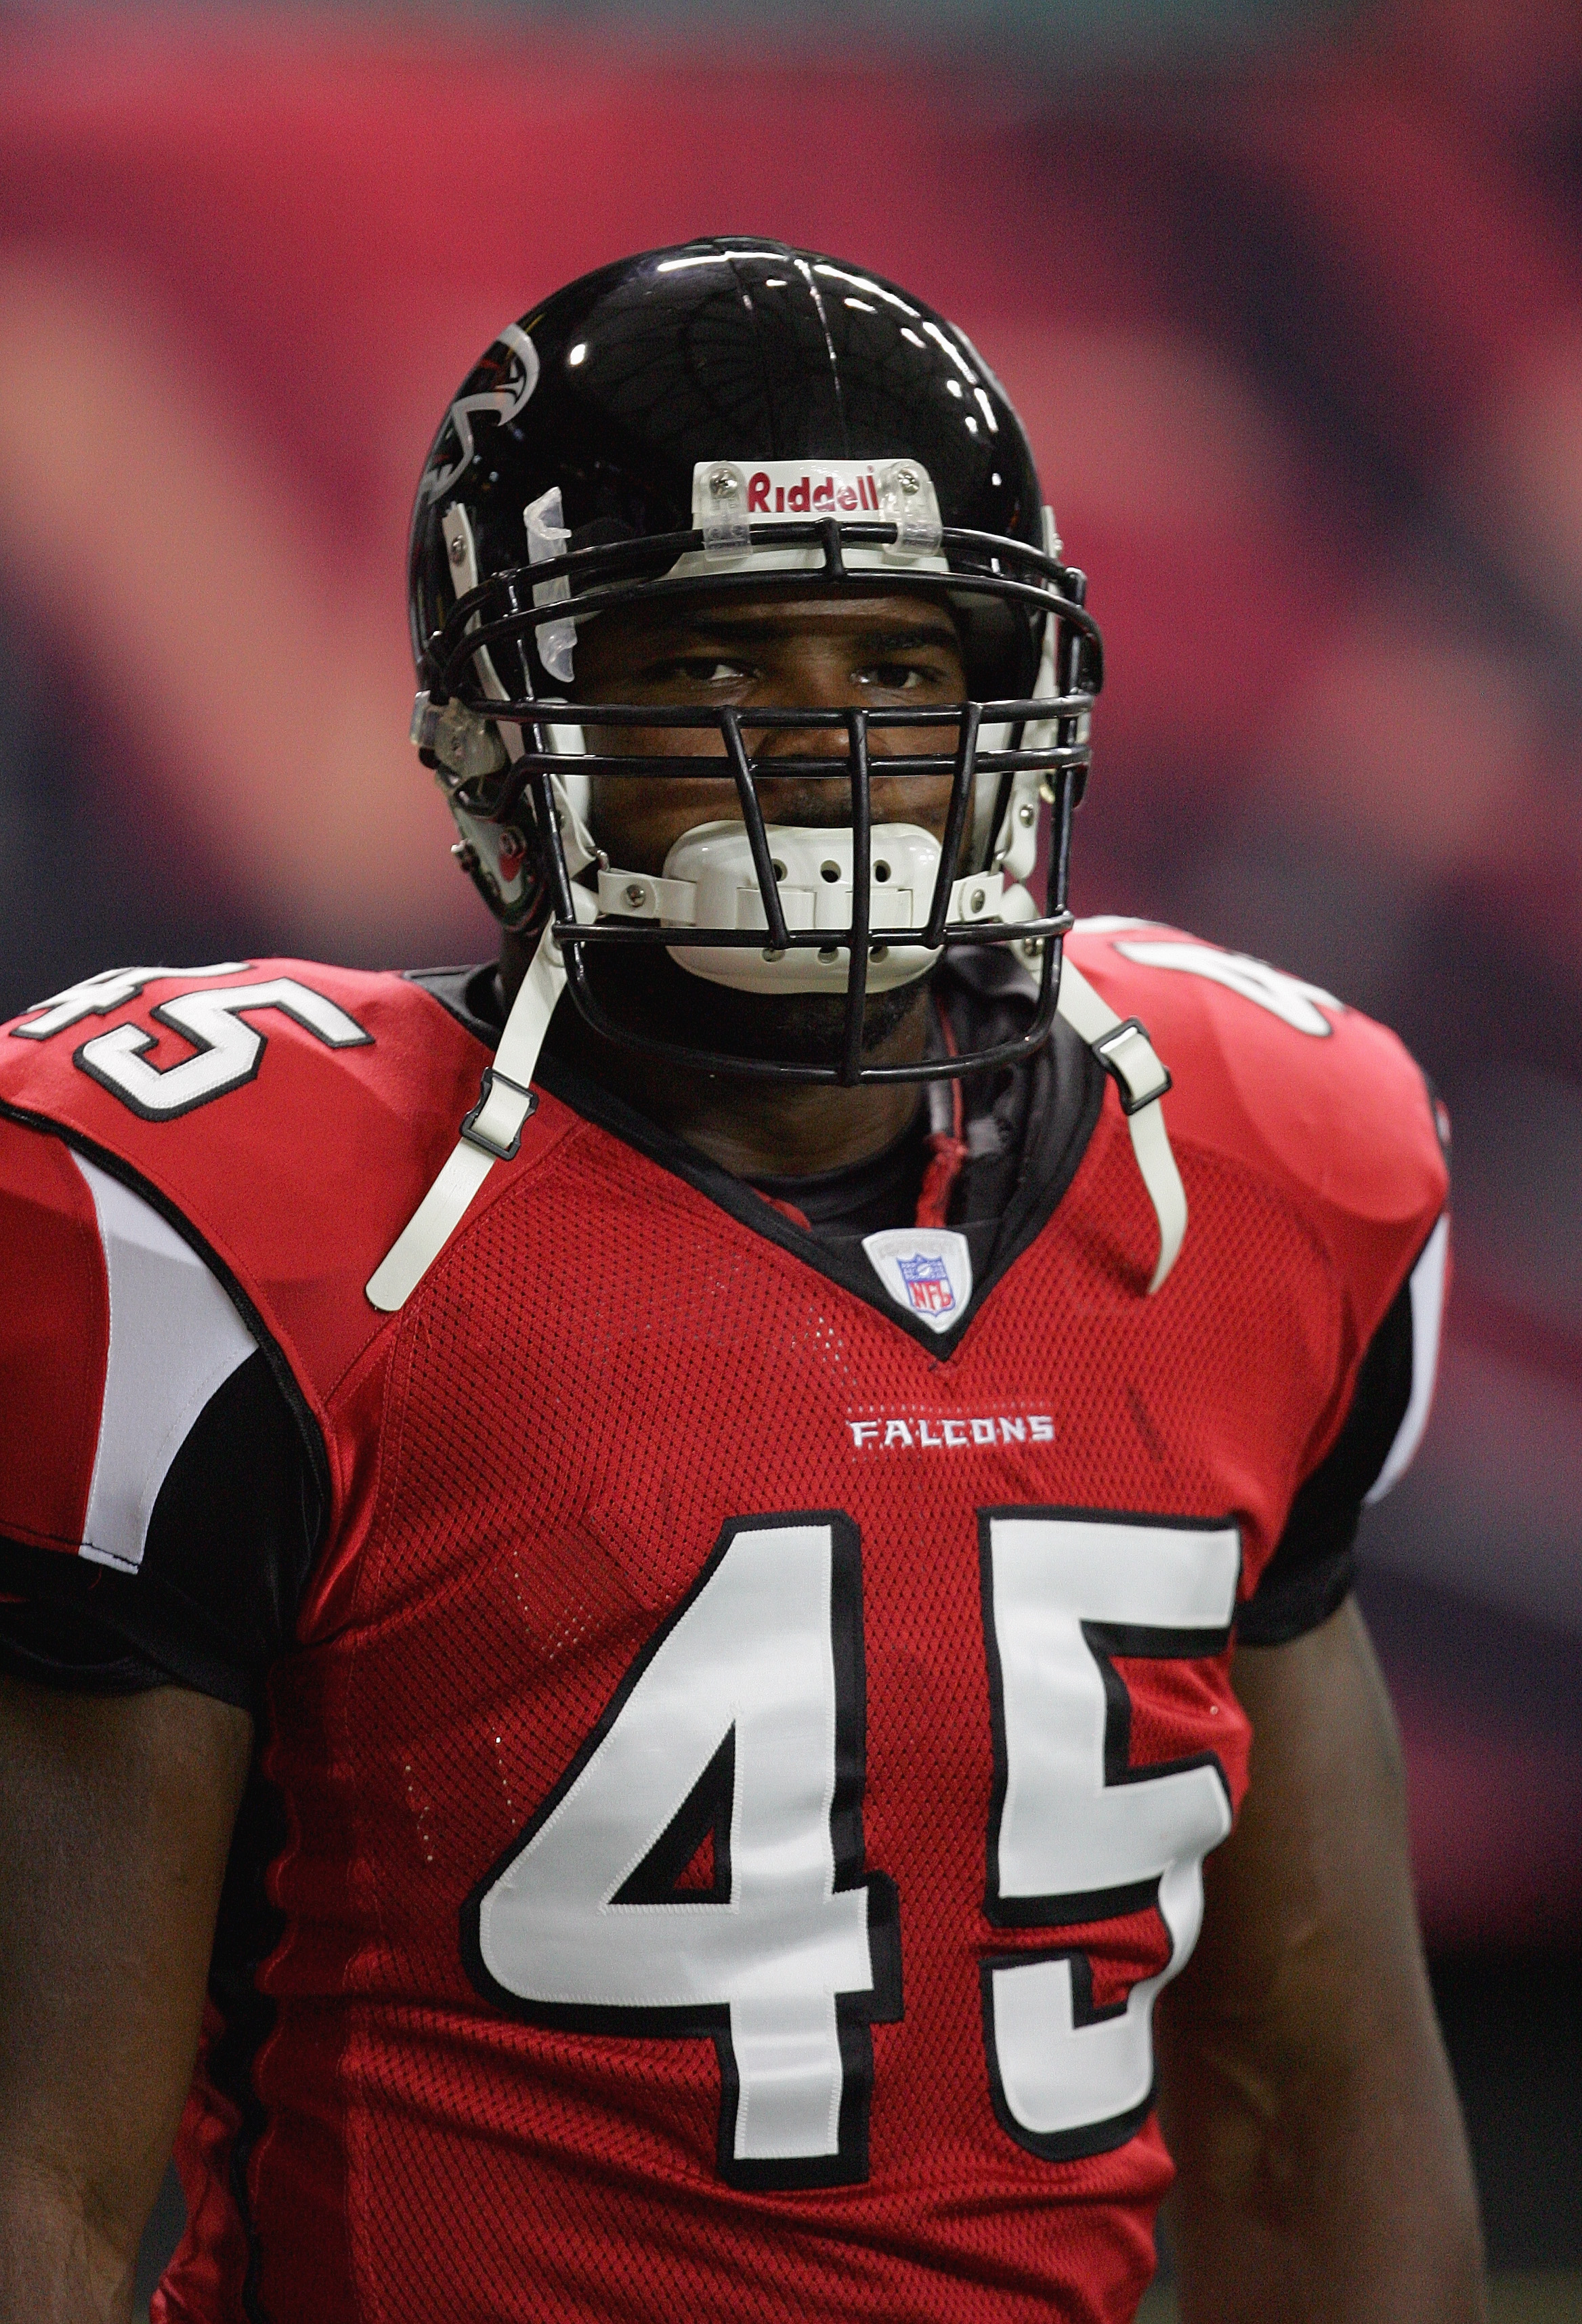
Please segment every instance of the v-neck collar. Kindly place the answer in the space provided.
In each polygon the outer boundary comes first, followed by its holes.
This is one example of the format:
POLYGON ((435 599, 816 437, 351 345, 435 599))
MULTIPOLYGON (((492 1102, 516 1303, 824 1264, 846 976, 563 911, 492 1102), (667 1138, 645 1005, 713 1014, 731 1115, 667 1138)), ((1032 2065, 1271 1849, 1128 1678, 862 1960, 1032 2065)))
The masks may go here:
MULTIPOLYGON (((940 1361, 954 1356, 988 1295, 1047 1224, 1075 1176, 1098 1122, 1106 1078, 1088 1047, 1059 1018, 1050 1038, 1058 1097, 1052 1117, 1033 1132, 1052 1151, 1038 1154, 1001 1217, 986 1266, 975 1268, 972 1295, 958 1322, 938 1333, 893 1302, 860 1246, 833 1247, 787 1218, 756 1191, 575 1066, 545 1049, 539 1060, 534 1080, 579 1117, 593 1122, 689 1185, 752 1231, 765 1238, 865 1304, 940 1361)), ((475 979, 492 970, 473 968, 406 972, 487 1048, 496 1047, 501 1027, 479 1013, 471 997, 475 979)))

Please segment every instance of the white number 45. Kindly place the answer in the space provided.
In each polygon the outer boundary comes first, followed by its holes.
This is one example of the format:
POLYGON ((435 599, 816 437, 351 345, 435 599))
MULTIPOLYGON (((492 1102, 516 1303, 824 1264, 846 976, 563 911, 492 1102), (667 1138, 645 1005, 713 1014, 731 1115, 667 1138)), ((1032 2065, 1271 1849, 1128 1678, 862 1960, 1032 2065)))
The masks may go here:
MULTIPOLYGON (((243 1017, 260 1011, 279 1011, 331 1048, 366 1045, 374 1038, 330 999, 293 978, 282 976, 245 984, 183 991, 153 1009, 152 1017, 191 1044, 194 1053, 160 1067, 145 1057, 156 1037, 134 1023, 124 1023, 88 1039, 75 1053, 74 1064, 145 1120, 173 1120, 254 1078, 268 1038, 243 1017)), ((14 1038, 43 1041, 92 1016, 103 1017, 138 995, 150 982, 192 973, 157 966, 102 973, 60 992, 13 1030, 14 1038)), ((226 962, 197 973, 220 974, 244 969, 248 964, 226 962)))
MULTIPOLYGON (((476 1889, 463 1914, 463 1944, 474 1984, 501 2006, 538 2024, 604 2034, 712 2037, 720 2060, 719 2170, 735 2186, 789 2189, 853 2183, 866 2178, 873 2025, 902 2015, 897 1892, 864 1858, 865 1695, 859 1540, 848 1517, 826 1512, 733 1521, 688 1599, 641 1654, 596 1729, 521 1838, 476 1889)), ((995 1758, 985 1913, 994 1925, 1067 1928, 1157 1904, 1170 1941, 1168 1964, 1113 2008, 1094 2010, 1089 1964, 1073 1946, 985 1958, 982 1998, 990 2086, 1000 2123, 1017 2142, 1054 2161, 1105 2149, 1132 2135, 1152 2101, 1152 1999, 1190 1953, 1200 1914, 1200 1858, 1230 1828, 1228 1789, 1217 1759, 1133 1769, 1128 1764, 1128 1702, 1113 1655, 1210 1656, 1226 1641, 1240 1562, 1235 1528, 1013 1510, 982 1517, 985 1608, 995 1758)))

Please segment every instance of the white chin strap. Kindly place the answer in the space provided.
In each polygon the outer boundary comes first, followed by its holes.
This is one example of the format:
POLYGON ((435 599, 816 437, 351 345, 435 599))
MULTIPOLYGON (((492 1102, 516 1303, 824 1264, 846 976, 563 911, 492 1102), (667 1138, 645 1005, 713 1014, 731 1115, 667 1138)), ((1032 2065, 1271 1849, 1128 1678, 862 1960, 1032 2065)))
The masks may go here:
POLYGON ((1146 1290, 1150 1296, 1158 1292, 1170 1273, 1182 1247, 1189 1218, 1186 1196, 1162 1115, 1161 1101, 1172 1082, 1137 1019, 1122 1019, 1067 957, 1062 960, 1058 1010, 1115 1081, 1128 1124, 1135 1160, 1156 1216, 1160 1240, 1157 1261, 1146 1290))
POLYGON ((530 1085, 545 1035, 567 979, 559 951, 547 936, 541 937, 508 1015, 492 1065, 484 1072, 478 1102, 462 1121, 457 1145, 411 1219, 365 1287, 370 1304, 384 1313, 402 1308, 460 1223, 496 1161, 513 1158, 518 1151, 523 1127, 538 1104, 530 1085))
MULTIPOLYGON (((463 1120, 458 1143, 413 1215, 365 1286, 371 1305, 387 1314, 401 1310, 456 1231, 496 1162, 517 1154, 523 1128, 538 1103, 530 1085, 549 1023, 567 981, 558 948, 542 936, 508 1015, 493 1063, 483 1076, 478 1102, 463 1120)), ((1161 1246, 1147 1293, 1157 1293, 1174 1267, 1187 1228, 1187 1203, 1159 1103, 1171 1082, 1137 1019, 1121 1019, 1068 959, 1062 966, 1058 1010, 1117 1083, 1138 1167, 1156 1215, 1161 1246)))

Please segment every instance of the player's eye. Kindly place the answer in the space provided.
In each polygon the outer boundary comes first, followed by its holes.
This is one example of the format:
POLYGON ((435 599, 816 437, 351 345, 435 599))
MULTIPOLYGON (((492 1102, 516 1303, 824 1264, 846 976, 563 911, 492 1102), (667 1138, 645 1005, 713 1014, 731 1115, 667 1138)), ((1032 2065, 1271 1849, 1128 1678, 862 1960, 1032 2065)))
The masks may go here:
POLYGON ((745 665, 712 655, 701 655, 694 657, 679 657, 657 666, 647 674, 652 678, 663 681, 682 681, 697 685, 723 686, 745 681, 753 674, 745 665))
POLYGON ((859 683, 867 687, 889 693, 899 693, 941 684, 943 673, 930 663, 906 661, 883 661, 870 665, 856 673, 859 683))

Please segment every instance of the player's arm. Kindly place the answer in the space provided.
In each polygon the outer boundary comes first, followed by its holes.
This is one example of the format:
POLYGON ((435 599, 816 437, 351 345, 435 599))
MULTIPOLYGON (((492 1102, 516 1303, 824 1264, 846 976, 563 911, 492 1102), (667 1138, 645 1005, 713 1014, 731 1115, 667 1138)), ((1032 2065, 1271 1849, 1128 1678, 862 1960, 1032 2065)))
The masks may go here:
POLYGON ((268 1668, 287 1646, 319 1531, 320 1493, 313 1443, 277 1363, 191 1240, 145 1195, 46 1133, 0 1123, 0 2324, 62 2324, 127 2314, 136 2252, 190 2082, 220 1891, 251 1750, 252 1716, 268 1668))
POLYGON ((1183 2318, 1193 2324, 1476 2324, 1483 2316, 1481 2236, 1465 2136, 1428 1986, 1411 1884, 1401 1751, 1391 1709, 1361 1616, 1349 1598, 1328 1620, 1285 1646, 1241 1648, 1234 1676, 1254 1732, 1251 1786, 1235 1834, 1206 1866, 1207 1911, 1195 1958, 1160 2004, 1161 2115, 1180 2175, 1171 2209, 1183 2318))
POLYGON ((114 1697, 54 1691, 0 1672, 0 2317, 40 2324, 106 2324, 129 2318, 138 2245, 163 2172, 191 2076, 221 1882, 250 1756, 252 1723, 246 1711, 175 1686, 114 1697))

